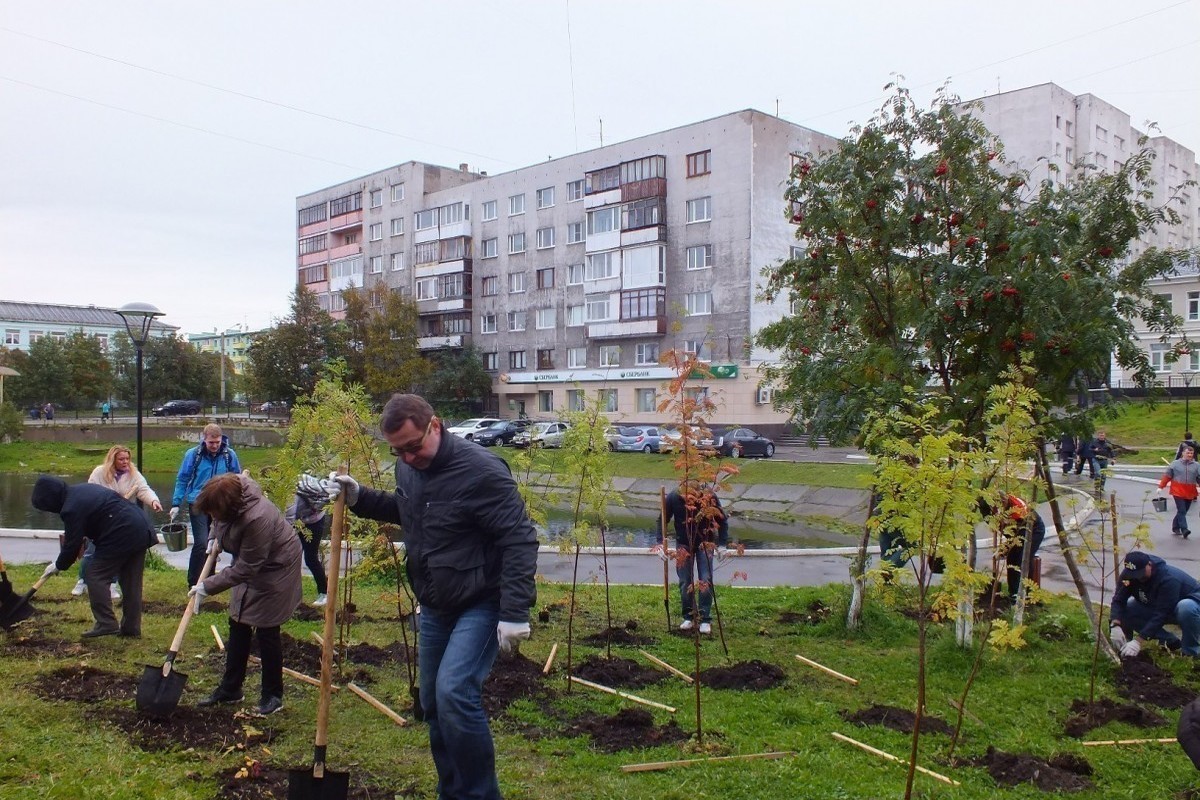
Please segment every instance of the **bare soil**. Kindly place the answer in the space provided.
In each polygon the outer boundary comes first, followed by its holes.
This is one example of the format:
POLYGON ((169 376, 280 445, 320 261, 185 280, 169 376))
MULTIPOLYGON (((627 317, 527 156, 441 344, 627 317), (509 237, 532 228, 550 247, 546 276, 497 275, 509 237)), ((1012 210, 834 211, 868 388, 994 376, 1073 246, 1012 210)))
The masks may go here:
POLYGON ((1176 685, 1170 673, 1157 666, 1148 653, 1144 652, 1135 657, 1122 659, 1120 669, 1115 678, 1118 693, 1134 701, 1151 704, 1167 709, 1179 709, 1196 699, 1197 693, 1193 689, 1176 685))
POLYGON ((816 625, 826 621, 832 613, 832 609, 819 599, 813 599, 802 612, 784 611, 779 614, 777 621, 781 624, 793 624, 816 625))
POLYGON ((786 678, 785 672, 778 666, 757 660, 739 662, 728 666, 711 668, 701 671, 699 677, 701 683, 709 688, 759 691, 771 688, 784 682, 786 678))
POLYGON ((22 655, 30 656, 35 654, 59 658, 76 658, 82 656, 87 650, 86 646, 79 642, 67 641, 59 639, 48 639, 42 636, 40 631, 25 629, 22 625, 12 632, 5 640, 5 647, 15 652, 19 651, 22 655))
MULTIPOLYGON (((252 760, 244 766, 224 771, 217 776, 223 783, 215 800, 273 800, 288 797, 290 779, 289 770, 265 766, 252 760), (246 772, 239 777, 242 768, 246 772)), ((415 785, 404 787, 386 787, 371 783, 369 777, 350 770, 349 788, 346 797, 350 800, 378 800, 382 798, 425 796, 415 785)), ((290 769, 298 770, 311 770, 311 765, 296 765, 290 769)), ((330 766, 337 771, 343 771, 335 765, 330 766)))
POLYGON ((596 646, 603 646, 607 644, 638 646, 652 645, 656 642, 653 638, 634 633, 638 626, 637 620, 628 620, 623 627, 611 627, 597 633, 584 637, 580 641, 585 644, 596 646))
POLYGON ((1030 783, 1040 790, 1050 792, 1065 792, 1082 791, 1095 787, 1089 776, 1093 773, 1090 764, 1082 757, 1066 754, 1054 755, 1049 761, 1027 754, 1014 754, 1001 752, 989 747, 986 755, 973 761, 974 765, 985 766, 989 774, 1000 785, 1010 787, 1030 783))
POLYGON ((113 673, 80 664, 60 668, 39 676, 31 685, 33 692, 43 699, 60 701, 93 702, 117 699, 130 701, 134 698, 141 671, 137 675, 113 673))
POLYGON ((1095 729, 1114 721, 1125 722, 1142 728, 1155 728, 1166 724, 1166 720, 1157 714, 1134 704, 1119 704, 1108 697, 1090 704, 1082 699, 1073 700, 1070 712, 1064 727, 1066 735, 1078 738, 1095 729))
POLYGON ((637 688, 657 683, 667 676, 661 670, 643 665, 630 659, 620 658, 607 659, 598 655, 594 655, 573 666, 573 674, 577 677, 609 687, 637 688))
POLYGON ((503 713, 512 703, 520 699, 529 699, 541 705, 554 694, 541 672, 543 666, 518 654, 506 656, 499 656, 483 686, 483 703, 485 711, 490 717, 496 717, 503 713))
MULTIPOLYGON (((841 712, 841 716, 847 721, 859 726, 879 725, 894 730, 911 734, 916 724, 916 714, 910 710, 889 706, 874 705, 857 712, 841 712)), ((953 728, 943 720, 934 716, 921 716, 920 727, 922 733, 938 733, 949 735, 953 734, 953 728)))
POLYGON ((689 739, 689 734, 680 728, 673 718, 662 726, 655 727, 652 713, 644 709, 626 708, 609 717, 589 713, 582 715, 568 725, 565 732, 571 736, 589 735, 598 750, 609 753, 638 748, 645 748, 689 739))
POLYGON ((202 708, 182 704, 170 715, 161 719, 144 716, 131 707, 96 707, 87 714, 124 732, 136 746, 149 752, 195 749, 199 751, 218 753, 230 747, 272 743, 277 737, 276 731, 247 710, 250 706, 236 706, 224 705, 202 708))

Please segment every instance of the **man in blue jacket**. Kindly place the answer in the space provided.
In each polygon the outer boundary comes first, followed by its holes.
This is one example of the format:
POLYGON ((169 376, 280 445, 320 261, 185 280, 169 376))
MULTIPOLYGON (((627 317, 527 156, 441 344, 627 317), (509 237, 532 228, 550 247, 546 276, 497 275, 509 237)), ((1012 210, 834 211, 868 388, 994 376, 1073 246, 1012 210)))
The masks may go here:
POLYGON ((237 456, 219 425, 209 423, 202 431, 200 444, 186 451, 177 475, 169 517, 171 521, 175 520, 184 501, 189 504, 189 515, 193 541, 189 562, 187 577, 189 588, 196 584, 205 561, 210 521, 209 515, 191 513, 191 507, 206 483, 217 475, 242 472, 237 456))
POLYGON ((1137 656, 1144 640, 1157 640, 1169 649, 1180 650, 1187 656, 1200 656, 1200 583, 1181 569, 1168 565, 1162 558, 1139 551, 1131 551, 1126 556, 1113 599, 1110 623, 1110 635, 1113 646, 1124 657, 1137 656), (1165 624, 1177 624, 1181 629, 1182 639, 1163 629, 1165 624))

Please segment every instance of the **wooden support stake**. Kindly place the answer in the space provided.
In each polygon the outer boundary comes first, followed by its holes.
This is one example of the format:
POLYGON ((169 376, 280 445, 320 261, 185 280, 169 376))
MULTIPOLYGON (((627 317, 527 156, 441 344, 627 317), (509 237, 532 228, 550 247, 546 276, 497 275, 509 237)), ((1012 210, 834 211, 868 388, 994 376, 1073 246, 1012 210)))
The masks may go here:
MULTIPOLYGON (((319 687, 321 684, 320 680, 283 666, 282 673, 305 683, 319 687)), ((257 656, 252 655, 248 658, 250 662, 261 665, 261 659, 257 656)), ((332 691, 337 691, 341 688, 336 685, 331 685, 332 691)))
POLYGON ((321 634, 315 631, 311 631, 310 634, 319 646, 324 646, 324 640, 321 634))
POLYGON ((639 772, 663 770, 681 766, 688 766, 698 764, 759 759, 779 759, 794 756, 795 752, 772 752, 752 754, 659 762, 652 762, 628 765, 622 765, 621 772, 639 772))
POLYGON ((854 685, 858 685, 859 681, 822 665, 803 656, 796 654, 795 658, 803 663, 826 673, 836 678, 854 685))
POLYGON ((1179 740, 1175 738, 1143 738, 1141 739, 1113 740, 1085 741, 1081 743, 1085 746, 1103 746, 1126 745, 1151 744, 1175 744, 1179 740))
MULTIPOLYGON (((909 764, 908 762, 895 756, 855 740, 836 732, 830 734, 835 738, 860 748, 868 752, 891 761, 905 765, 909 764)), ((925 768, 918 765, 914 768, 920 772, 950 785, 957 786, 961 785, 959 782, 925 768)))
POLYGON ((961 706, 959 702, 953 699, 948 699, 949 705, 957 711, 962 713, 978 724, 986 727, 986 725, 980 718, 961 706))
POLYGON ((216 645, 221 652, 225 652, 225 646, 222 638, 215 625, 210 625, 210 629, 216 641, 216 645))
POLYGON ((542 671, 544 675, 548 675, 558 650, 558 644, 556 641, 552 646, 551 650, 542 671))
POLYGON ((694 682, 693 678, 664 661, 643 650, 639 649, 638 652, 644 657, 652 663, 679 677, 689 684, 694 682))
POLYGON ((570 681, 577 683, 581 685, 630 700, 634 702, 661 709, 673 714, 678 710, 676 708, 645 699, 637 696, 616 690, 593 682, 578 678, 575 676, 570 676, 570 681))
POLYGON ((353 682, 350 682, 346 685, 349 690, 388 717, 396 724, 400 726, 406 726, 408 721, 390 708, 375 698, 353 682))

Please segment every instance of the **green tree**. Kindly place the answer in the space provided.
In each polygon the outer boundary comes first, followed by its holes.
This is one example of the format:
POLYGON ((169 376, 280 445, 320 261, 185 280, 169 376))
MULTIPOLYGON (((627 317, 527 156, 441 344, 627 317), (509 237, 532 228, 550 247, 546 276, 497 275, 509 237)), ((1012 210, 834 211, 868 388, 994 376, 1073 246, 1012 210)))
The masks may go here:
MULTIPOLYGON (((143 347, 143 395, 146 404, 173 399, 195 399, 207 404, 219 399, 220 385, 220 355, 213 353, 203 353, 181 336, 151 337, 143 347)), ((136 368, 132 368, 130 377, 135 377, 136 368)))
POLYGON ((70 389, 67 395, 63 398, 68 407, 78 410, 87 410, 96 408, 98 404, 109 396, 112 386, 112 373, 110 363, 96 337, 78 331, 68 336, 64 344, 64 356, 70 379, 70 389))
POLYGON ((301 286, 293 294, 290 315, 278 322, 274 328, 255 339, 248 349, 248 382, 251 393, 263 399, 284 400, 293 404, 298 397, 312 394, 327 363, 345 356, 345 329, 320 307, 316 296, 301 286))
POLYGON ((472 344, 459 349, 443 348, 431 354, 431 371, 425 381, 423 394, 439 413, 449 418, 472 414, 482 409, 484 400, 491 395, 491 377, 485 369, 480 353, 472 344))
POLYGON ((40 406, 47 402, 62 406, 72 394, 71 379, 64 342, 48 336, 42 336, 30 344, 28 350, 23 353, 13 353, 10 366, 22 374, 6 382, 6 394, 11 391, 13 395, 11 399, 25 407, 40 406))
POLYGON ((345 322, 348 340, 346 354, 351 379, 362 383, 369 395, 378 403, 383 403, 393 392, 409 392, 423 381, 430 371, 430 365, 422 356, 417 344, 419 333, 419 313, 414 301, 393 291, 381 290, 351 289, 342 293, 346 304, 345 322))

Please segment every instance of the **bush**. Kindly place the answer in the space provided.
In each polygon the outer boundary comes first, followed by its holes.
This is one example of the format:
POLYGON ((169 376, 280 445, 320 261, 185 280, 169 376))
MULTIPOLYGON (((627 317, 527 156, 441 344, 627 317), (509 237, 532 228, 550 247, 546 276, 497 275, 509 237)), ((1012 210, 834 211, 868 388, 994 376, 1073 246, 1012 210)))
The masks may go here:
POLYGON ((0 441, 19 441, 23 432, 23 416, 20 410, 12 403, 2 403, 0 407, 0 441))

